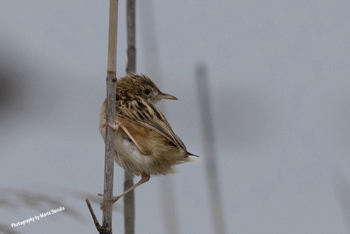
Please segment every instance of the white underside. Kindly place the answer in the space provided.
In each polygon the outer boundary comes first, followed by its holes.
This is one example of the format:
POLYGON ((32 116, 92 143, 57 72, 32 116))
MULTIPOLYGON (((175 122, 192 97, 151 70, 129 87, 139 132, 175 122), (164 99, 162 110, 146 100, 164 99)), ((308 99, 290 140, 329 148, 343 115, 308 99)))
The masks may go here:
MULTIPOLYGON (((152 174, 157 174, 157 172, 153 166, 153 161, 152 156, 146 155, 141 154, 135 144, 129 139, 124 137, 120 134, 119 130, 116 130, 115 135, 115 151, 114 158, 116 163, 121 167, 132 172, 137 175, 140 175, 141 173, 152 174)), ((106 133, 106 128, 102 128, 100 132, 105 141, 106 133)))

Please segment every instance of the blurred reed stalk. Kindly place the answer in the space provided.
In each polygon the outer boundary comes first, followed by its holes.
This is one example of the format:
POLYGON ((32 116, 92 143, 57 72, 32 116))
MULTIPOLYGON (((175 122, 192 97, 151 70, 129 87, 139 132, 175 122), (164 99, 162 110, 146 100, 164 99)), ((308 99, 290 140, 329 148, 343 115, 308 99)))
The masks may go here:
MULTIPOLYGON (((140 12, 140 19, 142 38, 142 44, 145 56, 144 59, 146 74, 148 74, 157 85, 158 87, 162 87, 162 72, 160 60, 158 52, 156 32, 155 25, 153 1, 138 1, 140 12)), ((175 184, 173 175, 166 176, 157 178, 161 203, 163 224, 164 224, 164 234, 179 234, 180 232, 179 218, 175 192, 175 184)), ((165 114, 164 102, 160 102, 156 104, 160 110, 165 114)))
POLYGON ((346 175, 340 166, 341 164, 336 159, 337 165, 335 162, 329 173, 331 184, 334 190, 338 200, 341 209, 345 224, 346 224, 348 233, 350 233, 350 184, 346 176, 346 175))
POLYGON ((211 106, 210 102, 211 98, 208 87, 208 78, 206 66, 202 64, 196 67, 196 77, 198 92, 197 90, 198 96, 200 109, 200 113, 202 125, 202 141, 204 144, 204 156, 206 167, 206 174, 208 178, 208 184, 210 204, 211 212, 215 234, 222 234, 226 233, 224 215, 222 206, 220 185, 219 184, 219 179, 217 169, 217 158, 216 154, 215 143, 214 130, 212 117, 211 106))
MULTIPOLYGON (((106 81, 107 89, 107 112, 106 117, 108 122, 106 123, 115 124, 116 86, 116 68, 117 56, 116 58, 117 50, 117 37, 118 15, 118 0, 110 0, 109 17, 108 51, 107 77, 106 81)), ((86 199, 89 209, 94 220, 95 225, 99 233, 108 234, 112 234, 112 202, 105 201, 112 199, 113 189, 113 183, 114 161, 114 132, 112 128, 107 125, 105 149, 105 163, 104 192, 104 196, 103 200, 104 204, 102 223, 102 228, 99 224, 95 216, 88 199, 86 199)))
MULTIPOLYGON (((126 73, 128 74, 136 72, 136 60, 135 27, 135 0, 127 0, 126 5, 127 34, 127 58, 126 73)), ((124 196, 124 226, 125 234, 134 234, 135 230, 135 197, 134 190, 131 191, 124 196)), ((133 178, 133 173, 125 170, 124 191, 125 191, 134 185, 133 178)))

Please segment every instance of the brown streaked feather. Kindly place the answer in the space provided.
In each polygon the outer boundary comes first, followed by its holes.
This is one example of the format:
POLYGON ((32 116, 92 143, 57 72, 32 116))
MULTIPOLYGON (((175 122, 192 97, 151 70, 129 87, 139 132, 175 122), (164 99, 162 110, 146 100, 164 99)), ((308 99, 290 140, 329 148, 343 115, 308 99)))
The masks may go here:
POLYGON ((123 100, 117 101, 116 116, 126 119, 134 123, 147 128, 155 131, 167 139, 177 147, 183 149, 186 153, 187 150, 184 144, 179 137, 175 134, 170 125, 163 114, 155 107, 152 104, 148 103, 141 99, 138 98, 133 100, 123 100))
MULTIPOLYGON (((151 153, 148 139, 153 136, 151 136, 151 133, 149 129, 144 127, 139 127, 141 126, 137 124, 133 122, 132 122, 125 118, 117 117, 117 121, 124 125, 127 130, 133 137, 136 142, 134 142, 136 146, 136 144, 137 144, 140 151, 143 155, 150 155, 151 153)), ((129 136, 125 133, 124 133, 126 138, 129 136)), ((131 138, 130 141, 134 141, 131 138)))

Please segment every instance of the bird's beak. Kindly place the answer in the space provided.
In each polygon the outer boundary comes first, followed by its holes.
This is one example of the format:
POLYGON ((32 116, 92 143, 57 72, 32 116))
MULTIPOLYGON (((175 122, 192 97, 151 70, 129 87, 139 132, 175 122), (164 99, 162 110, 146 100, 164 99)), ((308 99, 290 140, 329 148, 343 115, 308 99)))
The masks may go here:
POLYGON ((165 93, 161 93, 157 95, 157 98, 160 99, 165 99, 174 100, 178 100, 176 97, 165 93))

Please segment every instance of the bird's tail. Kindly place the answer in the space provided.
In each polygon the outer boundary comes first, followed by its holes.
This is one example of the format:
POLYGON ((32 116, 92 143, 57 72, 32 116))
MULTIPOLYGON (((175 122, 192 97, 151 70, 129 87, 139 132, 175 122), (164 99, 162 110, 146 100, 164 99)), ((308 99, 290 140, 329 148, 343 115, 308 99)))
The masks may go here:
POLYGON ((197 155, 193 154, 189 152, 185 152, 187 153, 186 162, 198 162, 199 160, 195 158, 191 157, 188 156, 200 157, 197 155))
POLYGON ((190 156, 199 157, 199 156, 191 153, 187 151, 186 154, 187 152, 187 156, 190 156))

